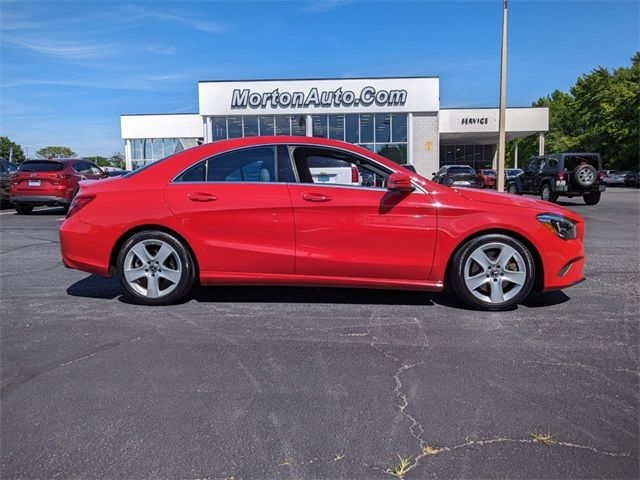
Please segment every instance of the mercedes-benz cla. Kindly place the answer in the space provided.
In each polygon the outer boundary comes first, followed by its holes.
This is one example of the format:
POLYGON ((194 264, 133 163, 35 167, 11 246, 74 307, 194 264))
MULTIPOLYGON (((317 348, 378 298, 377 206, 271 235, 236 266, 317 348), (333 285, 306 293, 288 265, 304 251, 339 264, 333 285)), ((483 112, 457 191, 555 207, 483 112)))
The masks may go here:
POLYGON ((66 266, 104 276, 117 275, 126 294, 142 304, 159 305, 175 302, 188 295, 196 281, 203 285, 280 285, 377 288, 441 291, 448 286, 472 307, 493 310, 505 309, 523 301, 534 288, 546 291, 568 287, 583 280, 583 218, 557 205, 514 195, 443 186, 429 180, 363 148, 338 141, 303 137, 253 137, 205 144, 168 157, 126 175, 97 182, 82 182, 60 231, 62 256, 66 266), (344 183, 318 183, 310 168, 328 162, 357 170, 361 185, 354 184, 355 174, 344 183))

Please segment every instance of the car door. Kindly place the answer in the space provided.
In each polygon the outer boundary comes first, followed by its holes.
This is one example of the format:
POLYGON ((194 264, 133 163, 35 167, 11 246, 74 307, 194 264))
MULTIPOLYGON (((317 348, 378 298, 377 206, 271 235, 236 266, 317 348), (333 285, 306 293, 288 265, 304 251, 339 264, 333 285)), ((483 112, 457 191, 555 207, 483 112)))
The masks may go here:
POLYGON ((9 196, 10 182, 10 173, 8 167, 8 161, 6 165, 4 161, 0 161, 0 199, 4 200, 5 198, 9 196))
POLYGON ((436 235, 436 209, 430 194, 417 189, 410 193, 390 192, 384 186, 389 170, 369 159, 339 150, 314 146, 293 146, 292 153, 300 182, 289 184, 294 215, 296 234, 296 274, 317 276, 428 280, 433 259, 436 235), (326 159, 339 160, 347 167, 356 166, 362 179, 373 175, 378 179, 371 186, 328 184, 315 184, 309 170, 316 162, 320 163, 326 159))
POLYGON ((534 157, 529 160, 524 170, 524 173, 521 177, 521 184, 523 191, 528 192, 537 192, 536 184, 540 182, 538 178, 540 170, 540 157, 534 157))
POLYGON ((258 146, 226 152, 196 163, 167 185, 165 189, 165 199, 171 211, 198 244, 205 257, 205 265, 200 268, 212 272, 259 274, 292 274, 294 270, 295 245, 294 240, 293 212, 286 182, 295 179, 286 147, 258 146))

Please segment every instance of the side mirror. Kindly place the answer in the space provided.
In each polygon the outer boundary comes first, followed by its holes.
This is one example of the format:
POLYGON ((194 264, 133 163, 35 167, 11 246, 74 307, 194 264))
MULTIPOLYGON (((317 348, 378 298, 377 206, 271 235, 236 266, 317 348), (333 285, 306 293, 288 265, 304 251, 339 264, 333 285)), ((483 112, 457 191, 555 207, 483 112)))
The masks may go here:
POLYGON ((432 172, 432 176, 436 176, 436 172, 432 172))
POLYGON ((393 173, 388 177, 387 182, 387 188, 389 191, 402 192, 411 192, 414 188, 408 175, 401 173, 393 173))

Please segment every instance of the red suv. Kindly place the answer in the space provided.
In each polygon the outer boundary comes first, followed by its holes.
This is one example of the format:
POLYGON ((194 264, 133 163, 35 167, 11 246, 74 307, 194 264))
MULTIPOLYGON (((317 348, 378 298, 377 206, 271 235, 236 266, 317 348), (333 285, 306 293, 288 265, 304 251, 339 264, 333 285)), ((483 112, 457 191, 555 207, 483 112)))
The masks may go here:
POLYGON ((497 173, 495 170, 487 169, 480 169, 476 171, 477 177, 482 188, 495 188, 496 184, 496 177, 497 173))
POLYGON ((29 214, 35 206, 63 206, 68 207, 78 190, 80 180, 94 180, 106 178, 107 174, 93 163, 82 159, 50 159, 46 160, 29 160, 22 163, 17 171, 12 176, 10 192, 10 200, 14 205, 18 214, 29 214))

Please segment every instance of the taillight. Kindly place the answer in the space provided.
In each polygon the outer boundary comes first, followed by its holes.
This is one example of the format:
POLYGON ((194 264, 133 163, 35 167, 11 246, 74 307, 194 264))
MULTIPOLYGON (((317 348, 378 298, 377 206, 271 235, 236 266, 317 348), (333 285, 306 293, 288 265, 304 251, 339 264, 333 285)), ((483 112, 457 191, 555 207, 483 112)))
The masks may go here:
POLYGON ((566 179, 566 172, 563 171, 556 174, 556 178, 561 181, 566 179))
POLYGON ((597 176, 598 178, 598 180, 603 180, 605 176, 605 172, 601 171, 599 171, 597 176))
POLYGON ((352 183, 359 183, 359 173, 357 167, 353 166, 351 167, 352 179, 352 183))
POLYGON ((73 215, 93 200, 96 197, 93 195, 77 195, 72 201, 67 214, 67 219, 73 215))

